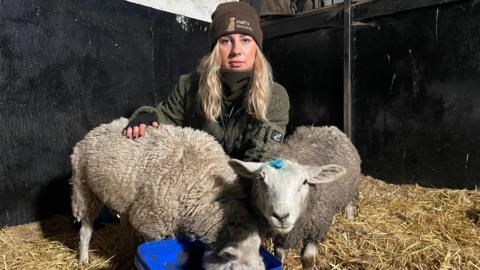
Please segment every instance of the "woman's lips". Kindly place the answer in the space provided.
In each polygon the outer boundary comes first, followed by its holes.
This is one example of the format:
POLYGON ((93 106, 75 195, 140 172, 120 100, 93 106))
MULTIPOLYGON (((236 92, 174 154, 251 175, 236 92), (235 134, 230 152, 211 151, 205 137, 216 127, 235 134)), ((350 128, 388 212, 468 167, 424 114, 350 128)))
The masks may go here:
POLYGON ((229 61, 229 64, 231 68, 238 68, 243 66, 244 65, 244 61, 229 61))

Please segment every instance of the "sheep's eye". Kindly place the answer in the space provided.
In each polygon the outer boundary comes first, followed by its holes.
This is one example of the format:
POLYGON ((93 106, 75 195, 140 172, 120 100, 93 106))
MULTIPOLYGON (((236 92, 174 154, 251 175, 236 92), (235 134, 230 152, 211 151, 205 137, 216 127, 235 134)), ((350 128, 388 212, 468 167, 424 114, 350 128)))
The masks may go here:
POLYGON ((304 179, 303 183, 301 184, 305 185, 308 184, 308 179, 304 179))

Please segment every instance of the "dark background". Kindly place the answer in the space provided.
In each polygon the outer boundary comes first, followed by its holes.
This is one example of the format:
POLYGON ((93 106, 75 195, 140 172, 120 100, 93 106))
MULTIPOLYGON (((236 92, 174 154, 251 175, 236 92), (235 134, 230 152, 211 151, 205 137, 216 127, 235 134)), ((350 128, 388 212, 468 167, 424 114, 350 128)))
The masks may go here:
POLYGON ((158 11, 124 1, 70 0, 8 0, 0 2, 0 121, 2 128, 0 132, 0 225, 13 225, 43 218, 55 213, 66 213, 70 207, 68 179, 70 175, 69 156, 74 145, 93 127, 121 116, 128 116, 141 105, 157 103, 167 95, 181 73, 191 72, 207 49, 207 23, 188 19, 186 24, 179 24, 174 14, 158 11))
POLYGON ((264 49, 273 69, 275 79, 287 89, 291 101, 290 122, 287 128, 287 133, 291 133, 298 125, 334 125, 343 128, 343 29, 325 28, 283 37, 278 37, 264 42, 264 49))
MULTIPOLYGON (((425 186, 459 188, 480 186, 480 1, 454 1, 441 5, 435 5, 364 20, 367 25, 354 26, 354 54, 352 82, 353 101, 352 126, 353 140, 363 158, 363 171, 376 177, 396 183, 418 183, 425 186)), ((357 14, 362 14, 360 7, 357 14)), ((356 8, 353 12, 355 18, 356 8)))
MULTIPOLYGON (((363 160, 362 169, 364 173, 392 183, 416 183, 427 187, 472 188, 480 184, 480 1, 429 0, 407 1, 379 1, 352 6, 352 73, 351 122, 352 138, 363 160)), ((343 12, 336 7, 332 7, 266 23, 264 29, 266 33, 265 50, 271 61, 277 80, 288 88, 292 104, 290 131, 297 125, 333 125, 344 128, 343 75, 344 38, 343 33, 343 12)))
MULTIPOLYGON (((0 226, 20 224, 58 214, 66 214, 70 209, 68 179, 70 175, 69 155, 73 146, 93 127, 121 116, 127 116, 140 105, 157 103, 167 95, 180 74, 192 71, 200 59, 207 51, 207 23, 185 18, 186 23, 178 23, 176 15, 121 1, 73 0, 2 0, 0 4, 0 164, 0 226)), ((352 138, 362 157, 364 173, 393 183, 416 183, 426 186, 462 188, 472 188, 480 183, 480 6, 477 1, 406 1, 381 0, 353 7, 352 44, 352 138)), ((337 5, 330 8, 266 21, 264 51, 271 62, 276 80, 287 88, 292 104, 289 132, 299 125, 335 125, 343 129, 344 41, 343 13, 337 5)))

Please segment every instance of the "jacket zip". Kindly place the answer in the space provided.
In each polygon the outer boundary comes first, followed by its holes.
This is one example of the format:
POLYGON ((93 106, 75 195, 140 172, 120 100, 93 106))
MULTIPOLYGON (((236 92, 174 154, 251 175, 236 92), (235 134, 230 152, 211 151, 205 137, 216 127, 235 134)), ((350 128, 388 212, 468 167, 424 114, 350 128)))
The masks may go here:
POLYGON ((224 132, 223 141, 222 145, 226 152, 227 151, 226 146, 227 148, 227 142, 228 136, 227 131, 227 127, 229 123, 231 117, 234 111, 234 106, 233 104, 229 113, 225 115, 226 119, 225 121, 222 113, 220 118, 222 123, 223 130, 224 132))

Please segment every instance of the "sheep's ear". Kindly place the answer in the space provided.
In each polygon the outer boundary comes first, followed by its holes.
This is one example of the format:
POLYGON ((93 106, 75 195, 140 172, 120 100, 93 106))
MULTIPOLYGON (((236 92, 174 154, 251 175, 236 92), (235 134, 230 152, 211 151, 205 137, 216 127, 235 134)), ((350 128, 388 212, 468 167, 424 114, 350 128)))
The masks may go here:
POLYGON ((260 172, 260 170, 264 164, 263 163, 255 162, 245 162, 235 159, 230 159, 229 164, 233 169, 235 173, 243 177, 250 178, 248 179, 253 179, 261 177, 260 172))
POLYGON ((237 248, 230 246, 226 246, 228 247, 223 248, 218 254, 219 257, 226 261, 233 261, 239 258, 239 252, 237 248))
POLYGON ((305 166, 308 172, 309 176, 308 183, 311 184, 316 184, 327 183, 335 181, 342 177, 346 174, 346 169, 342 166, 334 164, 328 164, 330 165, 319 166, 321 167, 315 166, 305 166))

